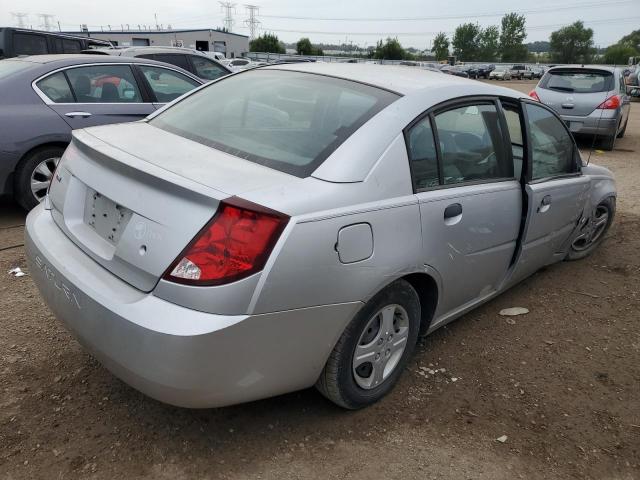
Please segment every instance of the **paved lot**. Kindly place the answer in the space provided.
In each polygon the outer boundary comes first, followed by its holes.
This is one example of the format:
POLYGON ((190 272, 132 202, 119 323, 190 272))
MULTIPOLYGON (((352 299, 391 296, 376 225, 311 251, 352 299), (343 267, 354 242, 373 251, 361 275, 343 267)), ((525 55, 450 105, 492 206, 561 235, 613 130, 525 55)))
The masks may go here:
MULTIPOLYGON (((555 478, 640 479, 640 226, 640 104, 633 106, 627 135, 613 152, 594 152, 591 161, 611 168, 617 176, 620 193, 617 219, 600 251, 585 261, 559 264, 536 274, 526 282, 422 341, 414 358, 394 392, 382 402, 364 411, 346 412, 335 407, 311 390, 225 409, 192 411, 166 406, 143 396, 119 381, 87 355, 51 315, 28 276, 14 279, 5 273, 14 266, 26 267, 23 248, 0 250, 0 479, 60 478, 239 479, 474 479, 555 478), (511 306, 528 307, 532 312, 509 323, 496 312, 511 306), (420 376, 419 367, 432 365, 447 371, 420 376), (508 437, 504 444, 495 440, 504 434, 508 437)), ((22 242, 22 227, 24 216, 12 206, 0 203, 0 249, 22 242)), ((513 81, 510 85, 528 93, 533 83, 513 81)), ((584 141, 585 155, 591 142, 584 141)))

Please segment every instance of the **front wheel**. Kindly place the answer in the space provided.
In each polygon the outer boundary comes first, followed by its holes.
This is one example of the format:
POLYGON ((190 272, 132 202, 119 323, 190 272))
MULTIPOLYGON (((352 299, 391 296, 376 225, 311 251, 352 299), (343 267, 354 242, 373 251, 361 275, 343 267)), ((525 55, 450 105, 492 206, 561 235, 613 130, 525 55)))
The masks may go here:
POLYGON ((566 260, 578 260, 586 257, 595 251, 603 241, 615 215, 616 205, 614 197, 611 197, 598 204, 589 217, 582 220, 582 224, 577 235, 573 240, 566 258, 566 260))
POLYGON ((420 303, 417 293, 409 283, 399 279, 377 294, 366 304, 349 324, 335 346, 316 384, 317 389, 327 398, 338 405, 348 409, 358 409, 374 403, 389 393, 399 378, 415 347, 420 325, 420 303))

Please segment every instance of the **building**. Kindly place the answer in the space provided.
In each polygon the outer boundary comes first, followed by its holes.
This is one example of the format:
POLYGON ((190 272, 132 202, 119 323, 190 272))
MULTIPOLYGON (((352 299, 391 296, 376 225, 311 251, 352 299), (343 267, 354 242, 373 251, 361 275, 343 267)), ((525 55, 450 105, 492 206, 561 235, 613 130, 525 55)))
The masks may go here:
POLYGON ((120 30, 98 31, 84 31, 64 32, 70 34, 86 36, 102 40, 108 40, 115 46, 180 46, 205 51, 221 52, 228 58, 241 57, 249 51, 249 40, 248 36, 211 29, 194 29, 184 30, 180 29, 156 30, 120 30))

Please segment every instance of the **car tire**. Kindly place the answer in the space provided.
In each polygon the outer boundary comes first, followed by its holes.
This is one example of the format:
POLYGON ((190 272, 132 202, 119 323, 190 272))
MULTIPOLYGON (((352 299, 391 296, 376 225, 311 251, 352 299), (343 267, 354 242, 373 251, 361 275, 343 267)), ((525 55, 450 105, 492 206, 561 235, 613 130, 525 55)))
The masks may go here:
POLYGON ((613 133, 611 136, 605 137, 602 140, 601 145, 602 149, 606 151, 610 151, 614 150, 615 145, 617 137, 617 133, 613 133))
POLYGON ((414 288, 405 280, 397 280, 381 291, 368 301, 348 325, 332 351, 316 384, 316 388, 328 399, 345 409, 359 409, 376 402, 389 393, 397 382, 415 347, 420 326, 420 301, 414 288), (356 356, 358 346, 362 355, 359 360, 356 356), (399 343, 404 337, 404 345, 399 343))
POLYGON ((623 138, 626 132, 626 130, 628 122, 628 117, 627 119, 624 126, 621 131, 617 134, 617 138, 623 138))
POLYGON ((616 202, 615 197, 609 197, 597 205, 587 221, 580 228, 580 232, 573 240, 568 253, 565 259, 570 261, 579 260, 588 256, 596 250, 604 240, 605 236, 611 225, 615 216, 616 206, 616 202))
POLYGON ((38 205, 44 198, 48 184, 53 177, 55 167, 62 156, 64 152, 64 148, 56 146, 49 146, 34 150, 25 156, 19 164, 16 170, 14 188, 14 197, 18 204, 28 211, 38 205))

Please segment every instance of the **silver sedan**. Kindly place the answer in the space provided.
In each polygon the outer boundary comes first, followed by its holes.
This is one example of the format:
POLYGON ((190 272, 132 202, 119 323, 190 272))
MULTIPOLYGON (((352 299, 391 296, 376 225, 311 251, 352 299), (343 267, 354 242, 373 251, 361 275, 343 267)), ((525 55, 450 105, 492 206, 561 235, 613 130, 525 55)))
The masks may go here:
POLYGON ((372 404, 391 390, 410 359, 418 337, 433 331, 499 294, 547 264, 585 257, 601 243, 614 217, 616 192, 613 177, 607 169, 583 163, 569 130, 552 110, 512 90, 418 69, 363 64, 294 64, 250 70, 207 84, 141 122, 77 130, 60 163, 45 202, 28 215, 25 241, 33 277, 48 305, 95 357, 125 382, 161 401, 187 407, 214 407, 249 401, 313 386, 336 404, 353 409, 372 404))

